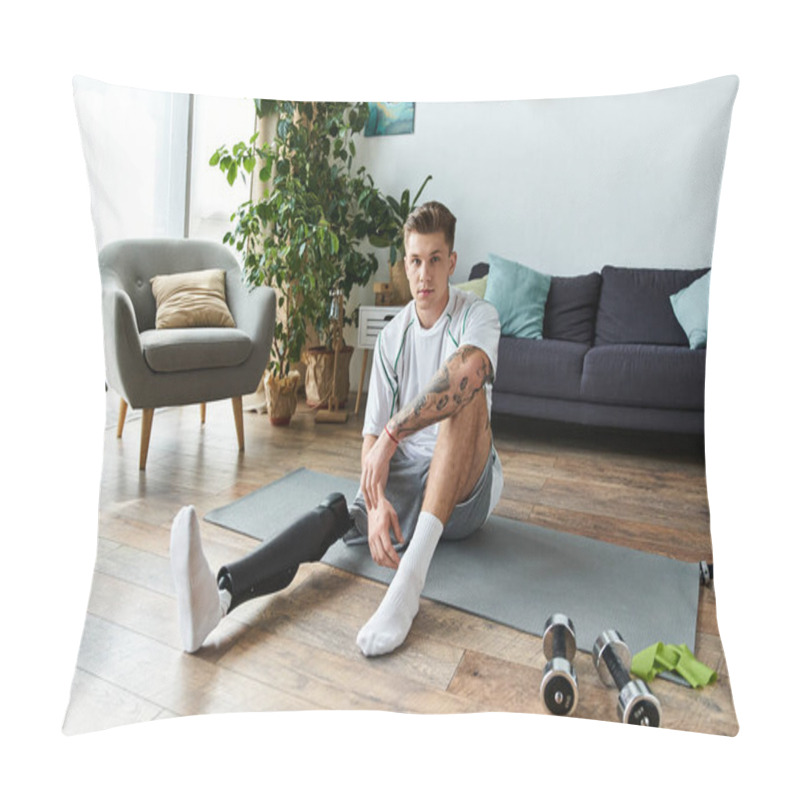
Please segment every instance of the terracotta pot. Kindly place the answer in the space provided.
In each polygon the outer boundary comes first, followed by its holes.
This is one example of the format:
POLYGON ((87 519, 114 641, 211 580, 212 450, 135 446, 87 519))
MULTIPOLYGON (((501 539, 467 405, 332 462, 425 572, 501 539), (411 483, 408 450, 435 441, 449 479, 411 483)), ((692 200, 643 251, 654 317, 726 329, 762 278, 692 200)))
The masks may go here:
MULTIPOLYGON (((335 354, 333 350, 329 350, 322 347, 313 347, 306 350, 303 357, 306 367, 305 386, 306 402, 311 408, 327 407, 332 385, 335 354)), ((348 402, 350 387, 349 375, 350 363, 354 348, 350 346, 344 346, 339 352, 336 362, 336 371, 334 401, 334 407, 338 409, 344 408, 348 402)))
POLYGON ((265 380, 265 389, 268 413, 272 425, 288 425, 296 409, 297 403, 297 391, 300 381, 300 373, 293 370, 285 378, 278 378, 270 373, 265 380))

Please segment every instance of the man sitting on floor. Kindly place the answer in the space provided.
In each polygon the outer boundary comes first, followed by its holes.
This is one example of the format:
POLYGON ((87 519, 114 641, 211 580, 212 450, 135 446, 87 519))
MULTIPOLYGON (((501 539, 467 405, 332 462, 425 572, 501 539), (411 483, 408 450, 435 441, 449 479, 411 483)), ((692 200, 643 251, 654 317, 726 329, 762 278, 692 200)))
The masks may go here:
POLYGON ((367 657, 392 652, 405 640, 417 611, 431 559, 440 539, 465 539, 481 527, 498 502, 502 488, 502 470, 492 442, 490 423, 491 390, 496 368, 500 329, 497 312, 489 303, 449 285, 457 260, 454 244, 456 219, 444 205, 432 201, 413 211, 404 225, 405 265, 413 300, 382 330, 377 342, 363 429, 362 472, 359 492, 349 509, 342 495, 332 495, 315 509, 296 519, 286 530, 243 559, 221 568, 216 582, 202 551, 198 521, 192 506, 180 510, 172 525, 171 557, 184 650, 195 652, 225 614, 245 600, 279 590, 291 583, 300 563, 319 560, 333 543, 343 537, 348 544, 366 543, 376 564, 397 570, 378 609, 357 635, 358 646, 367 657))

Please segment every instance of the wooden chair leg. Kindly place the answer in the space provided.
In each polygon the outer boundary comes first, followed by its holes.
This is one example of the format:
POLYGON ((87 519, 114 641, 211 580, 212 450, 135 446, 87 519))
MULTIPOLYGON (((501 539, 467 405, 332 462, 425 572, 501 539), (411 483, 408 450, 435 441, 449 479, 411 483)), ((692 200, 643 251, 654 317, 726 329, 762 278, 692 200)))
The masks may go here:
POLYGON ((206 420, 206 403, 201 403, 200 405, 200 409, 201 425, 204 425, 206 420))
POLYGON ((140 470, 144 470, 146 464, 148 452, 153 419, 154 409, 142 409, 142 422, 140 446, 140 459, 139 466, 140 470))
POLYGON ((121 438, 122 436, 125 421, 127 412, 128 406, 127 402, 121 398, 120 401, 117 429, 117 438, 121 438))
POLYGON ((243 405, 242 397, 233 397, 231 399, 233 407, 234 417, 239 448, 239 452, 243 452, 245 448, 244 443, 243 405))

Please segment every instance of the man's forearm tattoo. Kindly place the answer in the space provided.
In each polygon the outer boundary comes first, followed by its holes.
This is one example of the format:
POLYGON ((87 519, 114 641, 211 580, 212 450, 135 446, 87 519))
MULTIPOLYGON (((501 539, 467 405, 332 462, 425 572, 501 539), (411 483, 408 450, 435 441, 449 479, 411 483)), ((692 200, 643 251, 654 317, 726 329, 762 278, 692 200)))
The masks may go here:
POLYGON ((471 345, 463 345, 444 364, 421 394, 401 409, 389 423, 395 435, 412 433, 455 414, 470 402, 485 385, 493 383, 494 374, 490 360, 482 349, 471 345))

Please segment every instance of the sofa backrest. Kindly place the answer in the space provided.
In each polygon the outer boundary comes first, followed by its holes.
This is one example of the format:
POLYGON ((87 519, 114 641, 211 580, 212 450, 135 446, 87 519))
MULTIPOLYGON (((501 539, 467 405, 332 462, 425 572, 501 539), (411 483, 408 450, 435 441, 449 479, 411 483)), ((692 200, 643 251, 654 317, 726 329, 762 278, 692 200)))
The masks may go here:
POLYGON ((601 288, 601 274, 594 272, 589 274, 569 277, 553 276, 545 308, 543 328, 543 338, 556 339, 591 345, 594 339, 597 306, 601 288))
MULTIPOLYGON (((688 286, 710 269, 662 269, 606 266, 601 271, 577 276, 552 276, 544 315, 543 338, 564 340, 589 345, 628 344, 650 344, 689 347, 688 338, 676 318, 669 297, 688 286)), ((488 275, 489 263, 479 262, 472 267, 469 276, 470 281, 488 275)))
POLYGON ((594 345, 621 344, 650 344, 680 346, 689 346, 687 336, 677 320, 670 302, 670 296, 689 285, 706 273, 709 269, 656 269, 619 267, 608 265, 602 269, 602 282, 597 310, 594 345))

